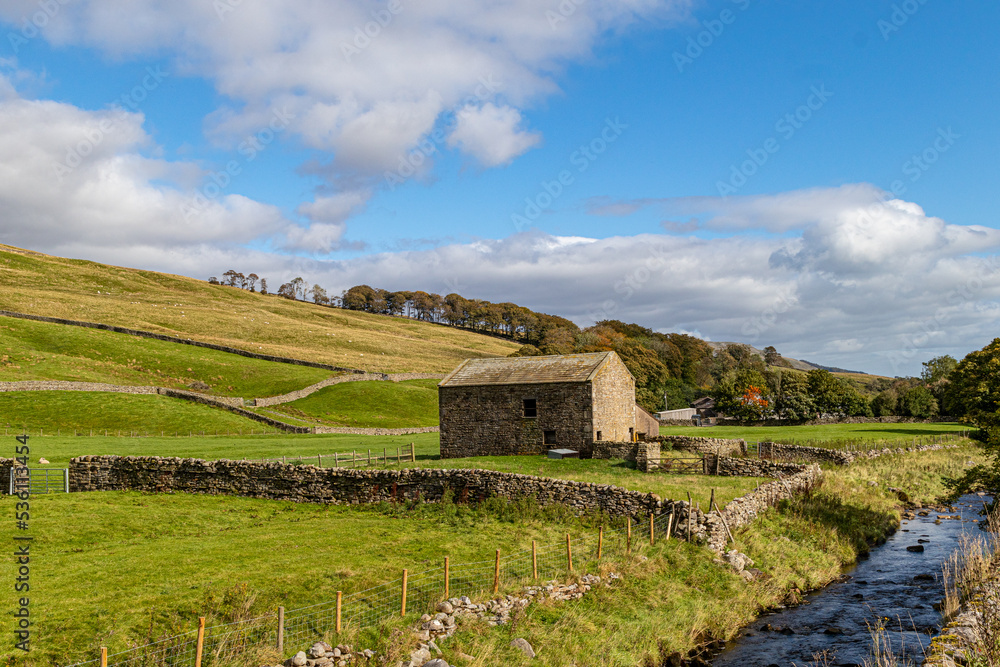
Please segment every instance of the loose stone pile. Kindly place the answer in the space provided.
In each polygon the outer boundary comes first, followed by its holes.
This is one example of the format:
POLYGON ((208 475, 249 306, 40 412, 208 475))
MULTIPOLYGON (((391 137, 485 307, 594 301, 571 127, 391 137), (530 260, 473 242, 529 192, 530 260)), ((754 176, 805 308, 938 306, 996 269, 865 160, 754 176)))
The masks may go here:
MULTIPOLYGON (((466 596, 451 598, 439 603, 435 615, 424 614, 412 632, 419 643, 418 648, 411 653, 409 661, 399 663, 396 667, 450 667, 443 659, 433 657, 442 653, 436 642, 450 637, 457 631, 460 618, 481 619, 491 626, 506 625, 517 611, 524 609, 532 603, 547 600, 562 602, 580 599, 594 587, 602 584, 608 588, 621 577, 611 572, 604 581, 599 575, 583 575, 577 583, 559 584, 555 579, 543 585, 525 587, 520 596, 508 595, 477 604, 466 596)), ((283 667, 341 667, 364 660, 370 661, 376 654, 370 650, 356 651, 349 645, 332 646, 324 642, 317 642, 307 651, 301 651, 283 663, 283 667)), ((535 657, 534 651, 526 640, 519 638, 510 643, 530 657, 535 657)), ((465 656, 470 661, 475 658, 465 656)))

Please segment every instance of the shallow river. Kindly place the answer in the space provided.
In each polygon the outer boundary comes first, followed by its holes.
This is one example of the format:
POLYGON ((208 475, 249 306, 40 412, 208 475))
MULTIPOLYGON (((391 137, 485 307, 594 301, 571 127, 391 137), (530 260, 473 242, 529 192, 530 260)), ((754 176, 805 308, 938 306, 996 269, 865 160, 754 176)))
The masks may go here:
POLYGON ((971 519, 978 519, 984 499, 974 494, 960 498, 953 513, 929 510, 929 516, 903 521, 901 528, 883 546, 873 549, 868 557, 846 572, 843 579, 807 596, 801 605, 764 614, 730 643, 726 650, 711 660, 714 667, 732 666, 749 667, 824 665, 835 666, 861 665, 869 655, 871 641, 868 626, 881 616, 889 629, 891 642, 919 665, 925 647, 940 627, 941 617, 934 607, 943 597, 941 578, 942 565, 956 547, 963 532, 981 533, 971 519), (943 520, 935 526, 937 515, 962 514, 963 520, 943 520), (921 554, 906 550, 919 545, 925 547, 921 554), (826 651, 826 663, 813 657, 826 651))

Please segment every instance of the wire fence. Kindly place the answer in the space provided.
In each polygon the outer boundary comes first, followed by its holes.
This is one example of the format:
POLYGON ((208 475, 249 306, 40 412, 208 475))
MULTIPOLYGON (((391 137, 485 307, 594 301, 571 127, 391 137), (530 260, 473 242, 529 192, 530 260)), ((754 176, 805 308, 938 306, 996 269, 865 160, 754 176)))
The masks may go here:
POLYGON ((449 598, 497 593, 528 582, 552 580, 573 571, 582 571, 599 561, 611 561, 640 546, 668 536, 674 514, 662 514, 633 522, 630 517, 619 527, 601 527, 593 534, 573 536, 569 533, 565 540, 539 545, 533 542, 532 548, 504 555, 498 551, 493 559, 451 565, 447 560, 440 566, 411 574, 404 569, 403 576, 337 599, 287 611, 283 609, 255 618, 227 624, 201 628, 109 655, 102 648, 100 657, 67 667, 209 667, 232 664, 262 650, 289 647, 294 651, 303 650, 317 641, 334 638, 345 629, 355 631, 376 626, 388 620, 433 612, 440 601, 449 598))
POLYGON ((244 459, 262 463, 279 463, 297 465, 316 465, 320 467, 351 468, 385 466, 416 461, 415 443, 393 447, 383 447, 381 452, 377 449, 355 450, 305 456, 284 456, 276 458, 244 459))

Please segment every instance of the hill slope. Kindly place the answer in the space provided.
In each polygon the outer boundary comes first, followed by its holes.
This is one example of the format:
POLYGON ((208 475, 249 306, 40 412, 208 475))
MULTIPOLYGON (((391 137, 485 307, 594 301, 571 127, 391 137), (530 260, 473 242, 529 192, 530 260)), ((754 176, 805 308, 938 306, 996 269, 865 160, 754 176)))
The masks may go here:
POLYGON ((520 347, 515 343, 458 329, 405 319, 330 308, 263 295, 173 275, 55 257, 0 244, 0 309, 45 316, 105 323, 195 339, 272 355, 292 357, 379 372, 449 372, 464 358, 510 354, 520 347))

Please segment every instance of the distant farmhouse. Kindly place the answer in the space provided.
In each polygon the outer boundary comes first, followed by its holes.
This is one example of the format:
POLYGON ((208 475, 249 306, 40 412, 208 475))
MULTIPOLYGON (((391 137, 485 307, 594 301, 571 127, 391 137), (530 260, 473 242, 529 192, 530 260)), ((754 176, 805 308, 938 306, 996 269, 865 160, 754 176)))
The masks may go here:
POLYGON ((492 455, 539 454, 556 448, 576 450, 583 457, 591 457, 594 440, 631 441, 643 434, 658 435, 658 421, 635 404, 635 380, 616 353, 606 352, 552 356, 467 359, 439 383, 441 458, 492 455))

